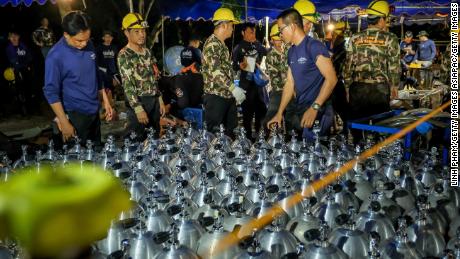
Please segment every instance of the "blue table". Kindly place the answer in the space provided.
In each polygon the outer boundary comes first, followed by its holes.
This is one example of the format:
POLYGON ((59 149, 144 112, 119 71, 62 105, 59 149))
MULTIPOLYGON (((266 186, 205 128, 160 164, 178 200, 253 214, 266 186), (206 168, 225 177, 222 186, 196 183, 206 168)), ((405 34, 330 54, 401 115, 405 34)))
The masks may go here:
MULTIPOLYGON (((375 132, 381 133, 394 134, 400 131, 402 128, 397 128, 382 126, 373 125, 366 123, 369 121, 378 121, 399 115, 404 111, 402 110, 395 110, 383 113, 355 120, 348 122, 347 127, 351 129, 355 129, 359 130, 375 132)), ((405 135, 404 140, 404 160, 410 160, 411 156, 411 152, 410 150, 412 143, 412 137, 418 132, 414 130, 405 135)), ((448 151, 446 147, 444 147, 443 154, 443 164, 446 165, 447 163, 448 151)), ((445 131, 444 136, 445 137, 451 133, 448 127, 445 131)), ((426 114, 416 114, 418 116, 422 116, 426 114)))

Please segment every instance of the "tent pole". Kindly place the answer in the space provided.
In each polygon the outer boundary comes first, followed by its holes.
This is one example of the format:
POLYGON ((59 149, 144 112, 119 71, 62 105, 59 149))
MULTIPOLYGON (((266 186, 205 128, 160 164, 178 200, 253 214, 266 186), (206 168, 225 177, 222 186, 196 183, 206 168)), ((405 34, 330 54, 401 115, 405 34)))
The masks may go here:
POLYGON ((152 7, 155 2, 155 0, 151 0, 146 13, 145 16, 145 18, 143 19, 147 20, 150 13, 152 7))
POLYGON ((358 31, 357 30, 358 34, 361 30, 361 26, 362 18, 361 16, 358 16, 358 27, 357 29, 358 31))
POLYGON ((166 67, 165 62, 165 47, 164 36, 165 32, 164 27, 164 17, 162 14, 161 19, 161 26, 162 42, 162 54, 163 72, 166 71, 165 68, 166 67))
MULTIPOLYGON (((321 24, 324 40, 326 37, 326 32, 324 26, 324 19, 321 19, 321 24)), ((330 15, 329 17, 329 24, 330 22, 330 15)))
POLYGON ((233 60, 233 54, 234 44, 234 40, 236 25, 235 28, 232 33, 232 40, 230 54, 230 59, 233 60))
POLYGON ((404 25, 405 24, 401 23, 401 39, 403 39, 404 33, 404 25))
POLYGON ((270 47, 269 46, 269 18, 267 15, 265 18, 265 38, 266 48, 270 47))
POLYGON ((247 23, 248 19, 248 5, 247 0, 245 0, 245 20, 247 23))
POLYGON ((144 14, 145 4, 144 0, 140 0, 138 4, 138 11, 141 15, 145 17, 144 14))
POLYGON ((404 36, 404 16, 402 16, 400 20, 401 28, 401 40, 405 38, 403 38, 404 36))

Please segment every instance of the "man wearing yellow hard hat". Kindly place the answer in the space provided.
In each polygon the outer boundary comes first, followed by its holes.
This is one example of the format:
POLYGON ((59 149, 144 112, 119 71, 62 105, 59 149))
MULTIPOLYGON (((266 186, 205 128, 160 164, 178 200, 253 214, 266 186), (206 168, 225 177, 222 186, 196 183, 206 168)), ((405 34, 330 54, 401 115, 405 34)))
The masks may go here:
MULTIPOLYGON (((385 112, 390 110, 390 98, 396 97, 400 79, 400 52, 399 41, 396 35, 386 31, 388 18, 389 20, 390 10, 388 1, 376 0, 369 4, 367 11, 368 17, 367 16, 368 27, 365 31, 355 34, 350 40, 347 50, 347 57, 344 69, 344 74, 345 84, 348 89, 349 102, 350 106, 350 119, 358 119, 385 112)), ((355 143, 359 142, 362 138, 361 132, 352 132, 355 143)))
POLYGON ((266 115, 264 121, 264 125, 277 113, 281 100, 283 88, 285 83, 286 84, 288 67, 287 62, 287 56, 285 53, 285 45, 282 40, 280 36, 278 24, 276 23, 271 27, 270 34, 272 47, 268 53, 266 58, 267 74, 270 80, 271 88, 272 88, 269 97, 269 102, 266 115))
POLYGON ((230 57, 229 51, 224 41, 231 37, 234 29, 234 24, 238 22, 231 10, 227 8, 218 8, 213 15, 214 30, 213 34, 205 41, 203 48, 203 61, 202 70, 204 82, 204 93, 205 121, 208 127, 212 131, 216 131, 220 124, 224 125, 227 135, 234 136, 233 131, 237 126, 237 104, 241 104, 245 99, 245 91, 235 84, 235 76, 230 57))
POLYGON ((306 0, 299 0, 294 3, 293 8, 295 9, 301 14, 303 23, 303 28, 305 33, 310 36, 316 39, 318 39, 317 35, 314 31, 314 24, 318 23, 319 14, 316 12, 316 8, 314 4, 310 1, 306 0))
POLYGON ((127 115, 128 120, 127 135, 134 131, 139 139, 143 139, 146 135, 145 129, 152 127, 156 130, 155 133, 158 138, 160 130, 160 116, 165 115, 165 106, 158 85, 159 72, 156 66, 156 59, 145 45, 147 36, 146 31, 148 24, 139 13, 129 13, 123 18, 122 25, 122 29, 128 40, 127 45, 119 52, 118 59, 118 64, 122 81, 122 85, 129 104, 127 115))

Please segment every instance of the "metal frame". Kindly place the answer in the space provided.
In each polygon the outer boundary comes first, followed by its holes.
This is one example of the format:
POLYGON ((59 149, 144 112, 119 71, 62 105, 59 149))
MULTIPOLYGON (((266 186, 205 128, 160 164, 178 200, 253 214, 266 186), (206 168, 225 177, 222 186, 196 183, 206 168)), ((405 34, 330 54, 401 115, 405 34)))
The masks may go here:
MULTIPOLYGON (((392 111, 375 115, 351 121, 351 122, 347 123, 347 127, 351 129, 356 129, 365 131, 369 131, 381 133, 385 133, 394 134, 400 131, 400 128, 395 128, 382 126, 378 126, 361 123, 364 121, 383 119, 401 114, 404 111, 400 110, 394 110, 392 111)), ((404 138, 404 160, 410 160, 411 156, 410 148, 412 144, 412 132, 409 132, 404 138)))
MULTIPOLYGON (((390 127, 380 126, 371 125, 363 123, 365 121, 382 119, 394 116, 401 114, 404 110, 394 110, 392 111, 375 115, 351 121, 347 123, 347 127, 351 129, 356 129, 366 131, 370 131, 374 132, 383 133, 393 134, 399 132, 402 128, 394 128, 390 127)), ((407 134, 404 138, 404 159, 408 161, 411 157, 410 149, 412 144, 412 138, 414 134, 419 134, 413 130, 407 134)), ((443 152, 443 165, 447 165, 448 161, 448 148, 444 147, 443 152)), ((444 133, 444 137, 449 136, 450 131, 447 127, 444 133)), ((421 114, 417 114, 417 116, 426 115, 422 113, 421 114)))

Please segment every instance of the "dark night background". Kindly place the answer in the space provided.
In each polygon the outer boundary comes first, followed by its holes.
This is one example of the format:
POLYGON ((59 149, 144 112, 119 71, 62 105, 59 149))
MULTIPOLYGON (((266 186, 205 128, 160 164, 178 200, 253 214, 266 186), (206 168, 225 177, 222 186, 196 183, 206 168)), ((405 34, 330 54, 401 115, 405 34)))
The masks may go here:
MULTIPOLYGON (((20 32, 22 41, 32 50, 34 55, 35 71, 37 87, 41 87, 43 74, 43 59, 38 48, 33 43, 31 39, 31 34, 40 24, 41 17, 47 17, 50 22, 50 26, 58 39, 62 34, 60 23, 61 19, 57 5, 52 4, 48 2, 44 5, 40 5, 35 3, 29 7, 22 5, 15 7, 8 5, 0 8, 0 69, 2 76, 6 65, 5 48, 7 41, 7 35, 9 30, 13 29, 20 32)), ((124 36, 120 30, 122 17, 129 11, 126 1, 119 0, 115 1, 109 0, 86 0, 87 4, 86 12, 92 17, 92 37, 95 44, 101 43, 101 32, 108 29, 115 33, 115 38, 114 42, 120 47, 126 43, 124 36)), ((165 45, 166 49, 171 46, 187 44, 189 36, 193 33, 199 35, 204 41, 212 32, 212 23, 209 21, 179 21, 168 19, 165 22, 165 45)), ((432 25, 427 24, 423 25, 405 26, 405 30, 412 30, 415 34, 421 30, 427 30, 430 34, 430 38, 439 41, 445 41, 449 40, 449 31, 446 24, 438 24, 432 25)), ((149 42, 152 43, 155 32, 155 24, 159 24, 161 17, 159 2, 164 0, 157 0, 154 5, 148 19, 149 24, 151 25, 149 42)), ((160 66, 162 65, 161 33, 157 42, 153 44, 153 50, 160 66)), ((7 103, 11 100, 3 90, 0 96, 0 114, 11 106, 7 103)), ((238 25, 233 39, 227 42, 229 48, 237 44, 241 39, 241 34, 238 25)), ((74 0, 74 9, 84 9, 80 0, 74 0)), ((400 26, 393 26, 390 30, 400 37, 400 26)), ((264 28, 260 26, 257 34, 260 41, 264 35, 264 28)), ((0 84, 0 89, 5 89, 6 82, 1 75, 0 84)), ((445 43, 438 43, 439 50, 442 52, 445 48, 445 43)), ((315 29, 321 37, 322 26, 318 25, 315 29)), ((351 22, 352 31, 356 31, 355 27, 356 23, 351 22)), ((138 1, 135 1, 135 11, 138 1)))

